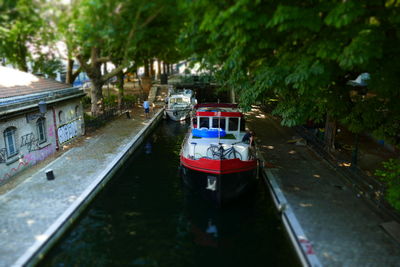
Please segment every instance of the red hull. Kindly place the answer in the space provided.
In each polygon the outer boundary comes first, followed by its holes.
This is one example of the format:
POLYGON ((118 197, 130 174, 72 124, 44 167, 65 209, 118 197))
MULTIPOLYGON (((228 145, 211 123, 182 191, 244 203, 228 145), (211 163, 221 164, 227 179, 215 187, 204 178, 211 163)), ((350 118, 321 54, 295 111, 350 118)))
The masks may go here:
POLYGON ((185 157, 181 155, 181 164, 190 169, 197 171, 208 173, 221 175, 222 174, 227 174, 241 172, 249 171, 257 168, 257 160, 243 161, 237 158, 233 159, 216 160, 212 159, 205 158, 195 159, 190 159, 185 157))

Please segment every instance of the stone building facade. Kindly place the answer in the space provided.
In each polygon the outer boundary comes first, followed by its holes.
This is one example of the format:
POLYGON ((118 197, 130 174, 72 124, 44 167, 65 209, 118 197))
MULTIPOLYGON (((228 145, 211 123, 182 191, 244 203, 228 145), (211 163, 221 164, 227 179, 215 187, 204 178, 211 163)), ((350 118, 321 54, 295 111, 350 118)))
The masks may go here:
POLYGON ((0 180, 0 184, 7 182, 13 175, 43 160, 54 153, 64 145, 76 137, 84 134, 83 108, 80 100, 85 94, 81 89, 55 81, 41 78, 28 73, 0 66, 0 180))

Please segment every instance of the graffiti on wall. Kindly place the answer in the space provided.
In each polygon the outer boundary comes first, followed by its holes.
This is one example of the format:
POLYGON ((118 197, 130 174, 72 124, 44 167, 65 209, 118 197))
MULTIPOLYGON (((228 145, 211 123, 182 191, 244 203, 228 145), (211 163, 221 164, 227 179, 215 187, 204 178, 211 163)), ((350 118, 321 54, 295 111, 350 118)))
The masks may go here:
POLYGON ((33 152, 28 154, 24 156, 24 160, 30 164, 35 164, 45 159, 53 153, 55 152, 55 147, 54 145, 50 145, 48 146, 43 148, 39 151, 33 152))
POLYGON ((48 128, 48 136, 53 137, 54 137, 54 126, 53 128, 52 126, 48 128))
POLYGON ((69 140, 77 136, 78 134, 78 126, 77 121, 73 121, 58 128, 58 134, 59 142, 60 144, 64 143, 69 140))
POLYGON ((25 147, 26 146, 28 150, 28 152, 31 152, 39 149, 38 141, 39 141, 34 135, 32 132, 21 137, 21 147, 25 147))
POLYGON ((5 163, 6 161, 6 148, 2 148, 1 150, 0 148, 0 163, 5 163))
POLYGON ((45 159, 49 156, 55 152, 55 145, 51 145, 36 151, 34 151, 24 156, 18 160, 18 166, 12 168, 0 178, 0 183, 11 177, 11 176, 20 171, 23 167, 36 164, 41 161, 45 159))

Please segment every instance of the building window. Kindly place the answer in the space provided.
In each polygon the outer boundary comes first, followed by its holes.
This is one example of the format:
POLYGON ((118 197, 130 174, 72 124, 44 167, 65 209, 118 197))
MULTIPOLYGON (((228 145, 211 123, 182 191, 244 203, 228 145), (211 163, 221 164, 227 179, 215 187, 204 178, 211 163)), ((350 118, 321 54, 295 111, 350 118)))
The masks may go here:
POLYGON ((58 115, 59 119, 59 122, 60 124, 64 123, 64 115, 63 111, 59 111, 58 115))
POLYGON ((9 158, 17 154, 18 154, 17 148, 16 145, 16 138, 15 136, 16 132, 16 128, 14 127, 8 127, 4 132, 4 136, 6 147, 7 157, 9 158))
POLYGON ((45 118, 39 118, 36 123, 37 128, 37 132, 38 140, 39 144, 46 142, 47 139, 46 134, 46 123, 45 118))

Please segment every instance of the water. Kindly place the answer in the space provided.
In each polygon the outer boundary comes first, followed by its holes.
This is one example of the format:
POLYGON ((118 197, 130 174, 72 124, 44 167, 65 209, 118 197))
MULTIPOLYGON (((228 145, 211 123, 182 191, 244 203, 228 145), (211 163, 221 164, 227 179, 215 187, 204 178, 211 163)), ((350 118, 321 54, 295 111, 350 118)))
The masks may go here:
POLYGON ((299 266, 296 257, 277 217, 266 188, 261 181, 256 191, 220 211, 198 197, 183 189, 178 170, 180 146, 188 126, 180 123, 164 121, 145 142, 93 202, 74 226, 38 265, 43 266, 172 266, 176 267, 207 266, 299 266))

